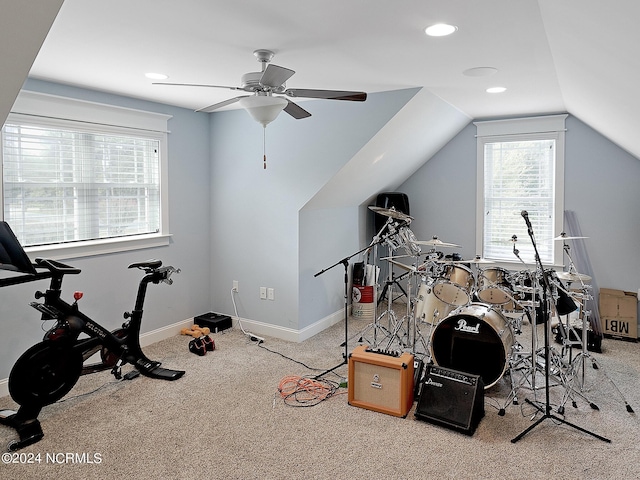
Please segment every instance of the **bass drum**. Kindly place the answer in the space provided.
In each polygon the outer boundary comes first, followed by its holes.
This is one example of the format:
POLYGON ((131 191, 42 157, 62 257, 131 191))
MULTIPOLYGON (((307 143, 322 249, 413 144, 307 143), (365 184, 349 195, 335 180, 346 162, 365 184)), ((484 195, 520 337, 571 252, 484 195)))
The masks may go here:
POLYGON ((485 390, 493 386, 504 374, 508 366, 514 341, 514 334, 508 321, 495 306, 481 303, 473 303, 458 308, 440 322, 432 332, 430 345, 433 360, 439 366, 481 376, 483 380, 485 390))

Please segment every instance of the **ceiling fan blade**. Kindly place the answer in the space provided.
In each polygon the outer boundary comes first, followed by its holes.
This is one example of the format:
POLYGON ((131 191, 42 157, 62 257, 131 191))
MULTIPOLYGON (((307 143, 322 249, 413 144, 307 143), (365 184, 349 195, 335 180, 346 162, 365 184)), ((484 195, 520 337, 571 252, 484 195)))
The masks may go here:
POLYGON ((300 119, 310 117, 312 113, 310 113, 298 105, 288 100, 288 105, 284 109, 284 111, 296 119, 300 119))
POLYGON ((266 68, 261 77, 259 82, 262 86, 276 88, 282 86, 295 72, 295 71, 273 64, 269 64, 266 68))
POLYGON ((201 87, 222 88, 234 90, 242 90, 242 88, 240 87, 225 86, 205 84, 198 84, 176 83, 154 82, 151 83, 154 85, 158 85, 181 86, 186 86, 201 87))
POLYGON ((248 97, 250 95, 243 95, 245 96, 240 96, 227 100, 196 110, 196 112, 203 112, 207 113, 212 112, 218 109, 237 102, 238 101, 242 98, 248 97))
POLYGON ((325 99, 330 99, 352 101, 365 101, 367 97, 366 92, 346 91, 325 90, 309 89, 287 89, 284 94, 290 97, 301 97, 325 99))

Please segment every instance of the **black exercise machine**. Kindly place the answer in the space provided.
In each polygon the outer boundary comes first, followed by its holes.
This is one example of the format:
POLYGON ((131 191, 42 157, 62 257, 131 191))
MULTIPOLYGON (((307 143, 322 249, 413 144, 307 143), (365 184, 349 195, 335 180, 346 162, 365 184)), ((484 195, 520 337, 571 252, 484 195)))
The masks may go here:
POLYGON ((116 379, 122 378, 121 367, 128 362, 143 375, 157 379, 176 380, 186 372, 162 368, 160 362, 149 360, 142 351, 139 340, 144 301, 148 284, 172 283, 171 275, 180 271, 171 266, 162 266, 161 260, 151 260, 132 264, 127 267, 141 269, 146 274, 140 281, 134 309, 124 314, 125 322, 121 327, 111 332, 78 310, 78 300, 83 297, 81 292, 74 293, 74 302, 70 304, 61 299, 61 289, 64 275, 79 274, 81 270, 53 260, 37 258, 33 265, 6 222, 0 222, 0 268, 24 274, 0 279, 0 287, 51 278, 47 292, 36 291, 35 298, 43 302, 31 302, 31 306, 41 312, 43 320, 56 320, 55 324, 45 333, 43 341, 31 347, 17 360, 10 373, 8 384, 10 395, 20 407, 17 412, 6 410, 0 411, 0 423, 14 428, 21 438, 8 444, 8 450, 13 451, 37 442, 43 437, 43 431, 37 417, 43 407, 61 399, 73 388, 80 376, 110 369, 116 379), (98 353, 100 362, 85 365, 86 361, 98 353))

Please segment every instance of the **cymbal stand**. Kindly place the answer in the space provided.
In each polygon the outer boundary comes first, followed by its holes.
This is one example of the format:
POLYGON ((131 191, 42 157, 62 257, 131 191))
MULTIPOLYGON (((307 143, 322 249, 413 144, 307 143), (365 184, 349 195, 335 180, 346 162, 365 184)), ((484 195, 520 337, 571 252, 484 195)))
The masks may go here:
MULTIPOLYGON (((365 342, 374 347, 378 347, 378 334, 380 330, 385 334, 385 338, 389 334, 388 330, 379 324, 377 316, 377 304, 376 299, 378 296, 378 282, 377 273, 374 273, 375 277, 374 282, 374 302, 373 300, 374 311, 373 315, 374 321, 345 341, 353 340, 358 337, 358 343, 365 342), (364 335, 370 330, 373 330, 373 341, 369 341, 364 335)), ((374 254, 374 259, 378 258, 377 253, 378 245, 384 242, 389 242, 387 241, 397 233, 392 225, 393 223, 393 218, 389 217, 377 234, 373 238, 371 243, 365 250, 368 254, 373 246, 374 254), (387 229, 389 230, 386 235, 382 233, 387 229)), ((392 249, 389 245, 390 253, 392 249)), ((374 267, 374 272, 378 271, 374 267)))
POLYGON ((531 326, 531 352, 522 352, 522 346, 516 347, 516 353, 511 357, 510 367, 513 403, 518 405, 517 391, 529 380, 531 389, 535 394, 536 388, 536 374, 539 366, 537 360, 538 345, 537 338, 536 300, 539 289, 538 280, 538 275, 531 272, 528 266, 519 255, 519 251, 516 247, 517 235, 512 235, 513 249, 513 253, 523 265, 526 269, 517 274, 517 280, 522 284, 518 286, 514 286, 514 290, 518 293, 518 298, 512 297, 514 304, 523 307, 523 315, 526 315, 531 326), (525 370, 519 383, 514 383, 514 372, 525 370), (523 301, 526 297, 525 293, 531 293, 531 299, 530 303, 523 301), (528 288, 526 284, 527 279, 531 280, 531 284, 528 288), (523 272, 527 273, 526 277, 522 278, 523 272))
MULTIPOLYGON (((391 247, 389 247, 389 256, 387 257, 389 266, 388 269, 388 279, 385 286, 386 290, 388 287, 387 304, 387 309, 380 314, 375 320, 375 324, 386 331, 387 335, 384 338, 389 338, 389 342, 387 349, 397 335, 399 329, 402 325, 398 321, 396 314, 393 308, 393 292, 395 280, 394 281, 393 264, 391 261, 393 258, 393 252, 391 247), (381 326, 381 322, 384 317, 387 317, 388 330, 381 326)), ((384 339, 382 339, 379 343, 375 343, 375 337, 374 339, 374 347, 377 348, 384 339)), ((409 298, 408 298, 406 303, 410 303, 409 298)))
MULTIPOLYGON (((594 370, 599 370, 599 372, 613 387, 625 405, 627 412, 634 413, 633 409, 617 386, 611 379, 596 359, 591 354, 588 349, 588 330, 590 311, 582 311, 582 319, 581 346, 581 350, 570 362, 570 367, 569 374, 571 378, 571 382, 568 388, 589 402, 592 409, 599 410, 598 406, 587 400, 584 393, 588 388, 586 384, 586 368, 587 360, 591 360, 591 365, 594 370), (576 382, 577 386, 573 387, 576 382)), ((576 407, 575 400, 572 406, 576 407)))
POLYGON ((550 370, 550 339, 549 310, 547 300, 547 294, 551 292, 549 282, 538 252, 532 225, 528 218, 528 214, 524 209, 521 213, 527 225, 530 238, 534 249, 536 262, 542 273, 542 317, 544 328, 545 380, 545 401, 544 408, 527 399, 524 400, 532 405, 543 414, 537 421, 511 440, 512 443, 516 443, 528 433, 545 420, 549 419, 554 420, 559 423, 565 424, 578 430, 608 443, 612 442, 608 439, 569 422, 562 418, 556 416, 551 413, 550 394, 549 390, 550 370))

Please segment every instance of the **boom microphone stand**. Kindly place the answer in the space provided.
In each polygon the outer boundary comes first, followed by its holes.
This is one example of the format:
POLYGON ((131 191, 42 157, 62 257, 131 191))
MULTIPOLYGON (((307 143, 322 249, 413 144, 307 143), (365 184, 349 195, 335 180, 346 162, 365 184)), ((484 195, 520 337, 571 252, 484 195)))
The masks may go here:
POLYGON ((343 360, 342 362, 334 367, 327 370, 322 373, 315 376, 314 379, 317 379, 348 363, 348 349, 347 345, 348 341, 348 302, 349 298, 348 279, 348 274, 349 260, 353 257, 369 249, 373 246, 385 242, 387 237, 383 236, 382 238, 376 239, 368 246, 346 257, 332 265, 315 274, 314 278, 341 264, 344 265, 344 312, 345 334, 343 360))
MULTIPOLYGON (((547 419, 552 419, 595 437, 610 444, 611 440, 580 427, 552 414, 551 411, 549 386, 550 376, 549 366, 550 360, 549 349, 549 310, 547 300, 547 293, 551 292, 549 283, 545 271, 538 253, 532 226, 528 216, 528 212, 524 209, 521 214, 525 220, 534 250, 536 263, 542 273, 542 284, 543 292, 542 304, 543 308, 541 308, 544 330, 545 374, 545 403, 544 410, 539 405, 525 398, 526 402, 534 406, 538 411, 543 412, 543 416, 517 436, 510 441, 515 444, 518 441, 537 426, 547 419)), ((537 353, 533 352, 534 356, 537 353)))

